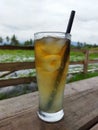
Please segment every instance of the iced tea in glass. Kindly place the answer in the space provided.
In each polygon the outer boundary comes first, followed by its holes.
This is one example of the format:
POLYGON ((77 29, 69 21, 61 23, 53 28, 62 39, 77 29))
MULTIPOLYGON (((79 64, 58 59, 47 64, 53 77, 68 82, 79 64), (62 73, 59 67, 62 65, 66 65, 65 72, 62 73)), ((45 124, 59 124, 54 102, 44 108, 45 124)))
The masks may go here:
POLYGON ((62 119, 64 115, 63 107, 64 91, 66 79, 68 68, 69 63, 70 47, 70 40, 71 36, 70 34, 66 34, 62 32, 39 32, 34 34, 34 38, 35 58, 35 63, 37 75, 37 81, 39 93, 39 107, 38 114, 39 118, 47 122, 54 122, 58 121, 62 119))

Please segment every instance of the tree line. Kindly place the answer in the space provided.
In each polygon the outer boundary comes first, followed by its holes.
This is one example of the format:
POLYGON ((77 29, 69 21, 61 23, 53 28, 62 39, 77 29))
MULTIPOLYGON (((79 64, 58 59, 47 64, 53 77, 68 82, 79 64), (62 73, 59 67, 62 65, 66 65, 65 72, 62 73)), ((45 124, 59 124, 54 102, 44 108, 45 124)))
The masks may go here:
POLYGON ((28 40, 25 41, 21 43, 17 38, 15 34, 13 35, 12 36, 12 37, 7 36, 4 38, 3 39, 0 35, 0 45, 13 45, 17 46, 21 45, 30 46, 34 44, 34 41, 32 39, 28 40))
MULTIPOLYGON (((17 46, 22 45, 29 46, 33 46, 34 45, 34 41, 31 39, 27 40, 22 43, 18 40, 15 34, 13 35, 12 36, 12 37, 7 36, 3 39, 0 35, 0 45, 13 45, 17 46)), ((85 42, 83 43, 78 41, 76 44, 77 45, 71 44, 71 48, 85 49, 92 48, 93 47, 94 48, 98 47, 98 44, 96 44, 94 43, 93 45, 85 42)))
POLYGON ((83 43, 78 41, 76 44, 77 45, 71 44, 71 46, 72 48, 83 49, 96 48, 98 47, 98 44, 94 43, 95 44, 91 44, 84 42, 83 43))

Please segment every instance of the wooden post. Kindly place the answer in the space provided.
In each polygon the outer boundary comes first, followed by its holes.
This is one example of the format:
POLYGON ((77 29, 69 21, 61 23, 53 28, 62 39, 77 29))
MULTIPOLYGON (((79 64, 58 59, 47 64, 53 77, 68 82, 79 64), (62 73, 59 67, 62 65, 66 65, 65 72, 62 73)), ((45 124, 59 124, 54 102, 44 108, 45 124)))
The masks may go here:
POLYGON ((88 71, 88 64, 89 54, 89 50, 87 50, 83 53, 85 53, 84 65, 83 69, 83 73, 86 74, 88 71))

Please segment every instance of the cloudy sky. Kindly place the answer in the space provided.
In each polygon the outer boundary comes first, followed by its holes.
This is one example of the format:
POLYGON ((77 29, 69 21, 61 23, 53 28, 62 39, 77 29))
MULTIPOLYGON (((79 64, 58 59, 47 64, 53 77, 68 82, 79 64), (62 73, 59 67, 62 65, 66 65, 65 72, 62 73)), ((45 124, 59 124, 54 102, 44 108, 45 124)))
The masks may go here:
POLYGON ((8 36, 10 37, 14 34, 16 35, 19 40, 26 40, 32 38, 35 32, 44 31, 66 31, 66 28, 70 14, 71 10, 75 10, 77 12, 76 13, 73 25, 71 32, 72 36, 72 40, 75 41, 85 42, 93 44, 96 43, 98 44, 98 0, 0 0, 0 36, 4 37, 8 36))

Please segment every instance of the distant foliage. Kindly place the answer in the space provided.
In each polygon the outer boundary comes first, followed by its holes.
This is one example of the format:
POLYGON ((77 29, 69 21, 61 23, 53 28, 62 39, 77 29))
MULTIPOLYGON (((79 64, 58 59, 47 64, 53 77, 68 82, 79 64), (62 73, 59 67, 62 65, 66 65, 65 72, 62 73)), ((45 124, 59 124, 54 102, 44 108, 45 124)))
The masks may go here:
POLYGON ((10 40, 9 36, 6 36, 6 42, 9 43, 10 41, 10 40))
POLYGON ((3 40, 2 36, 1 38, 0 36, 0 42, 2 45, 3 40))
POLYGON ((92 44, 87 43, 85 42, 83 43, 78 41, 77 44, 78 45, 73 45, 72 43, 71 48, 84 49, 97 48, 98 48, 98 45, 96 43, 92 44))
POLYGON ((0 35, 0 45, 7 45, 20 46, 33 46, 34 45, 34 41, 31 39, 25 41, 21 43, 18 39, 15 34, 11 36, 12 37, 7 36, 3 39, 0 35))
POLYGON ((26 46, 33 46, 34 43, 32 39, 25 41, 24 44, 26 46))
POLYGON ((11 39, 11 45, 15 45, 15 46, 19 45, 19 42, 15 35, 13 35, 11 39))
MULTIPOLYGON (((20 46, 33 46, 34 44, 34 40, 30 39, 27 40, 21 43, 18 39, 14 33, 11 37, 7 36, 4 38, 3 39, 0 35, 0 45, 7 45, 20 46)), ((75 42, 77 44, 73 45, 75 44, 71 44, 71 48, 85 49, 94 48, 98 48, 98 44, 94 43, 95 44, 91 44, 84 42, 80 42, 79 41, 75 42)))

